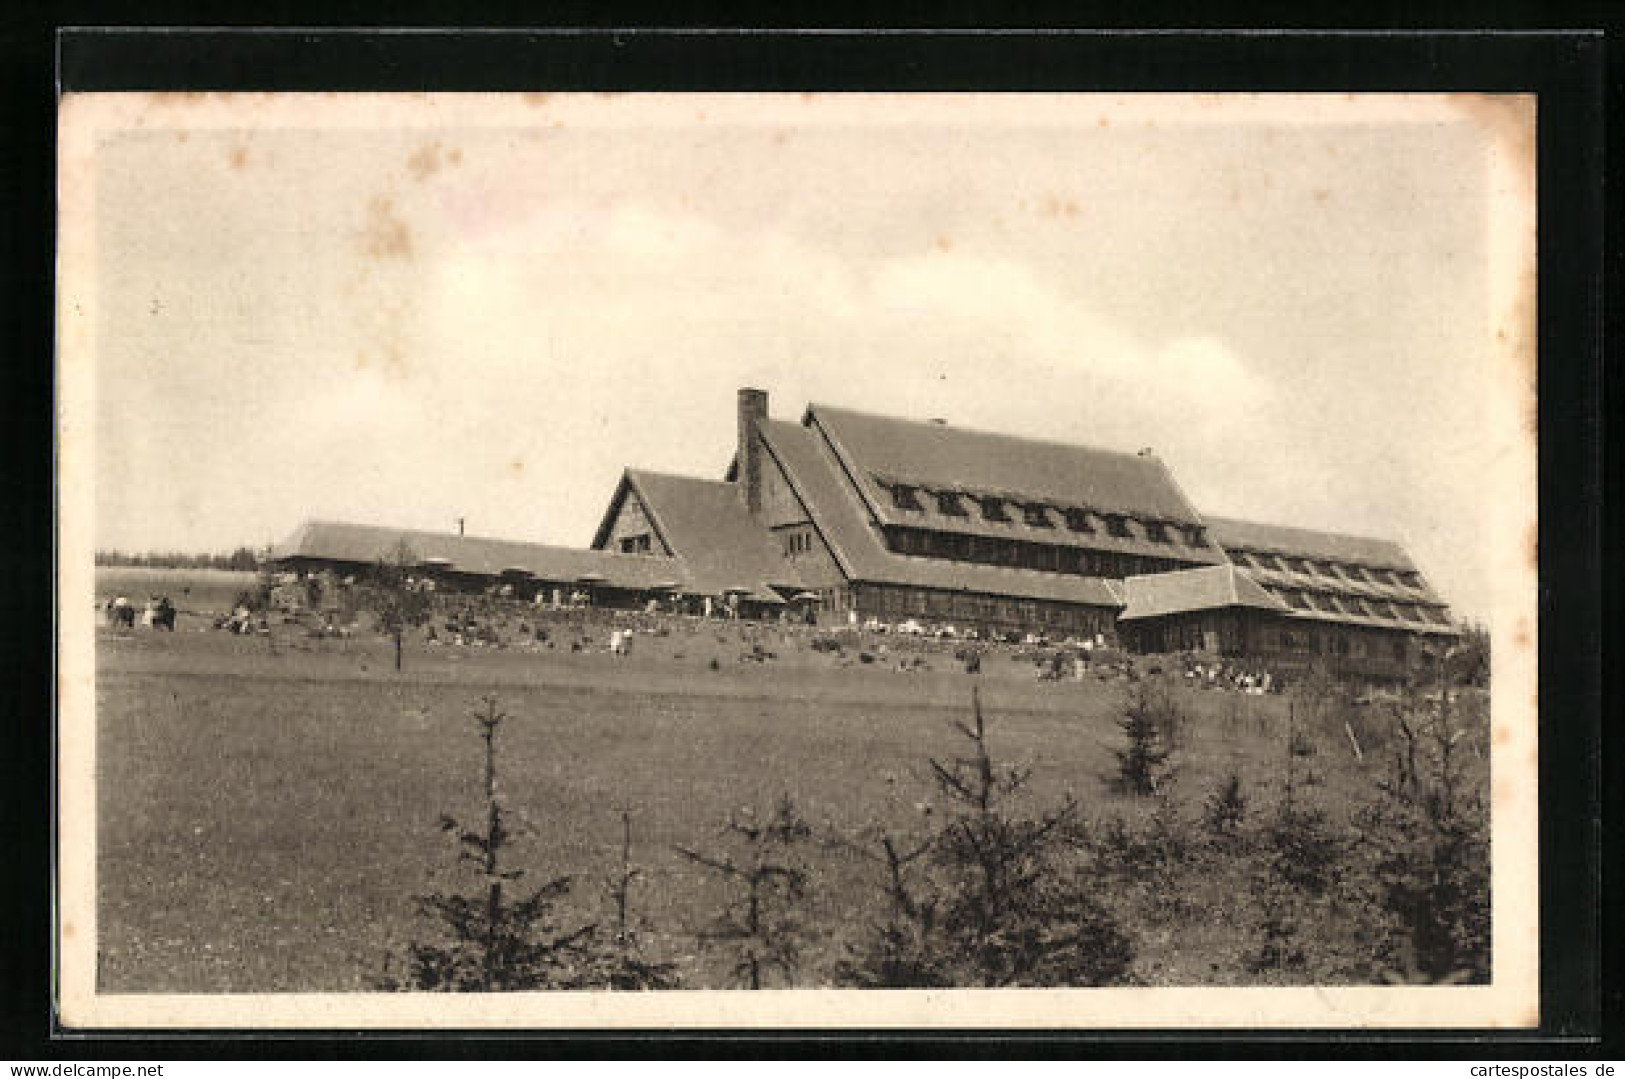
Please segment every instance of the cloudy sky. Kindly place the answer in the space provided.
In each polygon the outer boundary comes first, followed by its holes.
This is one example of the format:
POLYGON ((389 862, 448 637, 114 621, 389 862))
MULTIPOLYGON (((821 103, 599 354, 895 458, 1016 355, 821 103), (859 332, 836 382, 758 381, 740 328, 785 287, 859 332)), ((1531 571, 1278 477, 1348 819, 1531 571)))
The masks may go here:
POLYGON ((1484 610, 1490 585, 1482 535, 1495 524, 1481 480, 1517 433, 1496 427, 1498 292, 1489 270, 1507 114, 1480 100, 1027 97, 792 97, 517 97, 100 99, 85 204, 95 251, 90 303, 95 405, 95 543, 98 548, 218 550, 279 540, 307 516, 450 530, 461 515, 475 534, 586 544, 624 465, 720 477, 732 452, 734 391, 744 384, 769 390, 773 414, 794 419, 808 400, 1125 450, 1154 446, 1202 511, 1397 538, 1463 613, 1484 610))

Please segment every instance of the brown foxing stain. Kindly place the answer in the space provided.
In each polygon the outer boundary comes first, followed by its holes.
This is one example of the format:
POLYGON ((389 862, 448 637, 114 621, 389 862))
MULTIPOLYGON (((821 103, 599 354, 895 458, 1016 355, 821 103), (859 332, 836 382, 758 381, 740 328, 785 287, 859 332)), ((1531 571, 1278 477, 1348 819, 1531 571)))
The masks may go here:
POLYGON ((1496 726, 1492 740, 1495 747, 1499 748, 1503 748, 1510 743, 1512 735, 1510 729, 1504 726, 1496 726))
POLYGON ((1101 128, 1107 128, 1111 126, 1111 122, 1109 118, 1102 115, 1097 121, 1097 126, 1101 128))
POLYGON ((1512 643, 1517 650, 1527 650, 1532 644, 1529 623, 1526 617, 1520 616, 1515 624, 1512 636, 1512 643))
POLYGON ((232 147, 227 156, 228 162, 233 169, 240 170, 248 164, 248 153, 246 147, 240 146, 232 147))
POLYGON ((936 249, 943 252, 947 252, 951 250, 953 246, 953 239, 949 236, 945 234, 936 237, 934 241, 934 245, 936 249))
POLYGON ((707 113, 703 110, 697 110, 694 116, 695 120, 704 123, 707 119, 707 113))
POLYGON ((64 920, 62 924, 62 935, 64 939, 71 938, 76 934, 77 930, 76 926, 72 921, 64 920))
POLYGON ((441 166, 440 146, 438 142, 425 143, 407 158, 407 168, 414 178, 420 182, 425 180, 440 170, 441 166))
POLYGON ((411 259, 415 252, 413 236, 409 227, 396 211, 392 198, 382 195, 373 198, 369 203, 366 223, 361 234, 362 247, 365 253, 374 259, 411 259))
POLYGON ((1527 567, 1534 571, 1538 571, 1539 565, 1539 554, 1538 525, 1532 522, 1526 529, 1525 541, 1526 563, 1527 567))
POLYGON ((455 166, 461 163, 463 158, 462 151, 455 147, 446 152, 446 161, 450 164, 455 166))
POLYGON ((1329 199, 1330 193, 1329 189, 1323 188, 1317 188, 1312 191, 1312 197, 1316 203, 1324 204, 1329 199))
POLYGON ((177 143, 186 143, 189 139, 189 133, 185 131, 177 131, 174 136, 177 143))
POLYGON ((1076 217, 1079 212, 1078 204, 1072 199, 1052 194, 1045 197, 1042 211, 1046 216, 1055 217, 1076 217))
POLYGON ((512 476, 516 479, 522 476, 524 469, 524 461, 520 458, 515 458, 509 462, 507 467, 512 476))
POLYGON ((543 107, 548 103, 552 96, 550 92, 538 92, 534 91, 522 93, 522 98, 525 103, 532 107, 543 107))

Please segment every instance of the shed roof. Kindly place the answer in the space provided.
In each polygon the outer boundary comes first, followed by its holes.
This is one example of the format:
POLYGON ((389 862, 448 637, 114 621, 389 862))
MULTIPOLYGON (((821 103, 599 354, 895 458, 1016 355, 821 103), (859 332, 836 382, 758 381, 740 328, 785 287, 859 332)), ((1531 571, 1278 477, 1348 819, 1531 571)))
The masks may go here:
POLYGON ((875 477, 927 487, 954 489, 1129 515, 1140 519, 1199 525, 1203 520, 1175 484, 1167 467, 1156 457, 876 415, 843 408, 811 404, 805 416, 823 427, 832 445, 880 511, 878 516, 890 520, 875 477))
POLYGON ((853 490, 833 452, 816 430, 788 421, 767 420, 758 422, 758 431, 845 574, 852 580, 1066 602, 1114 608, 1123 604, 1108 582, 1103 579, 1013 568, 997 567, 897 554, 886 548, 870 514, 853 490))
POLYGON ((1122 582, 1127 605, 1118 618, 1125 621, 1159 617, 1195 611, 1242 607, 1285 613, 1288 607, 1235 566, 1226 564, 1164 573, 1128 577, 1122 582))
POLYGON ((643 555, 633 555, 417 530, 310 519, 298 527, 286 540, 273 546, 272 558, 278 561, 295 558, 362 564, 371 564, 390 557, 403 542, 417 559, 445 559, 455 571, 496 578, 504 569, 523 569, 544 581, 571 582, 596 573, 610 586, 644 590, 664 581, 688 579, 688 569, 680 559, 643 555))

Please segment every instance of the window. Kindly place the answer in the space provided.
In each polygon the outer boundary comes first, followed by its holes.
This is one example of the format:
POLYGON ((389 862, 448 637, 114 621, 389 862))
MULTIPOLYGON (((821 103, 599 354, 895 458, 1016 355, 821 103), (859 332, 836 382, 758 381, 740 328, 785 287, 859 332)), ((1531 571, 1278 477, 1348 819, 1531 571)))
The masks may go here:
POLYGON ((1022 506, 1023 519, 1025 524, 1030 527, 1047 528, 1053 528, 1053 523, 1044 504, 1030 503, 1022 506))
POLYGON ((1003 500, 993 496, 978 496, 976 499, 985 520, 1003 522, 1009 522, 1010 518, 1005 510, 1003 500))
POLYGON ((1294 572, 1299 573, 1309 573, 1308 565, 1304 559, 1300 558, 1288 558, 1284 560, 1288 568, 1294 572))
POLYGON ((1418 589, 1422 587, 1421 580, 1419 574, 1409 571, 1405 571, 1397 574, 1400 583, 1409 588, 1418 589))
POLYGON ((1186 526, 1184 532, 1186 544, 1193 547, 1205 547, 1209 545, 1205 533, 1205 529, 1200 526, 1186 526))
POLYGON ((1333 577, 1334 575, 1331 564, 1323 561, 1311 561, 1309 564, 1311 570, 1316 574, 1325 577, 1333 577))
POLYGON ((1230 557, 1233 563, 1244 568, 1252 568, 1256 565, 1255 561, 1248 552, 1241 550, 1234 550, 1229 552, 1230 557))
POLYGON ((1165 522, 1153 520, 1145 523, 1147 538, 1153 542, 1162 543, 1172 543, 1165 522))
POLYGON ((1120 514, 1110 514, 1105 517, 1109 535, 1120 538, 1131 538, 1131 534, 1128 528, 1128 518, 1120 514))
POLYGON ((1081 508, 1067 507, 1062 510, 1066 525, 1069 530, 1079 533, 1093 533, 1095 530, 1089 521, 1087 511, 1081 508))
POLYGON ((1373 569, 1369 571, 1369 576, 1372 581, 1377 584, 1390 587, 1394 584, 1394 580, 1392 576, 1388 571, 1380 569, 1373 569))
POLYGON ((919 512, 922 508, 917 498, 917 488, 902 484, 895 484, 890 487, 894 506, 899 509, 919 512))
POLYGON ((1355 582, 1367 582, 1369 579, 1365 571, 1360 566, 1354 565, 1349 565, 1342 567, 1343 575, 1355 582))
POLYGON ((622 553, 651 553, 651 536, 646 533, 637 535, 622 537, 620 541, 620 549, 622 553))
POLYGON ((968 515, 958 492, 949 491, 938 491, 933 493, 939 513, 946 515, 963 517, 968 515))
POLYGON ((1282 568, 1280 561, 1273 555, 1260 553, 1252 556, 1252 561, 1255 566, 1259 568, 1271 571, 1280 571, 1282 568))

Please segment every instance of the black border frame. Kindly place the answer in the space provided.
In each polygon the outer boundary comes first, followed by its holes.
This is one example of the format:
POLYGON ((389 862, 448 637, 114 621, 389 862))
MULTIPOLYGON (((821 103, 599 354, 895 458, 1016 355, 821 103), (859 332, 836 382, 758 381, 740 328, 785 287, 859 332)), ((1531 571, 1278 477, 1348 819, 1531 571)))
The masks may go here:
MULTIPOLYGON (((588 1032, 437 1031, 413 1035, 351 1032, 68 1031, 39 1011, 48 976, 23 987, 8 979, 7 1018, 27 1024, 53 1056, 348 1056, 430 1048, 446 1056, 707 1054, 778 1056, 810 1051, 894 1057, 943 1050, 962 1056, 1090 1050, 1156 1056, 1215 1054, 1294 1057, 1313 1044, 1346 1055, 1401 1045, 1409 1056, 1499 1055, 1603 1048, 1603 972, 1621 969, 1619 939, 1602 937, 1604 882, 1616 916, 1617 866, 1602 879, 1602 601, 1618 609, 1619 589, 1603 576, 1603 393, 1619 390, 1603 378, 1603 126, 1606 88, 1619 89, 1617 62, 1607 71, 1604 37, 1588 32, 1107 32, 968 30, 821 30, 792 32, 620 29, 590 30, 68 30, 54 39, 59 90, 200 89, 229 90, 1142 90, 1527 91, 1539 94, 1541 658, 1540 781, 1542 1025, 1539 1031, 1170 1031, 901 1032, 822 1031, 588 1032)), ((12 207, 26 228, 10 231, 14 296, 34 302, 12 366, 8 461, 40 463, 39 446, 50 447, 55 95, 39 84, 37 59, 5 76, 32 135, 6 162, 25 184, 12 207)), ((51 734, 45 730, 39 751, 0 755, 0 780, 9 792, 51 790, 51 734)), ((0 480, 33 525, 53 521, 49 457, 43 474, 17 467, 0 480)), ((50 553, 33 588, 16 573, 17 593, 52 626, 50 553)), ((11 654, 14 672, 49 671, 52 641, 11 654)), ((23 688, 8 713, 49 722, 49 684, 43 704, 23 688)), ((36 971, 41 955, 6 936, 12 971, 36 971)), ((48 903, 7 910, 32 932, 51 921, 48 903)), ((1617 1036, 1618 982, 1609 986, 1610 1036, 1617 1036)))

